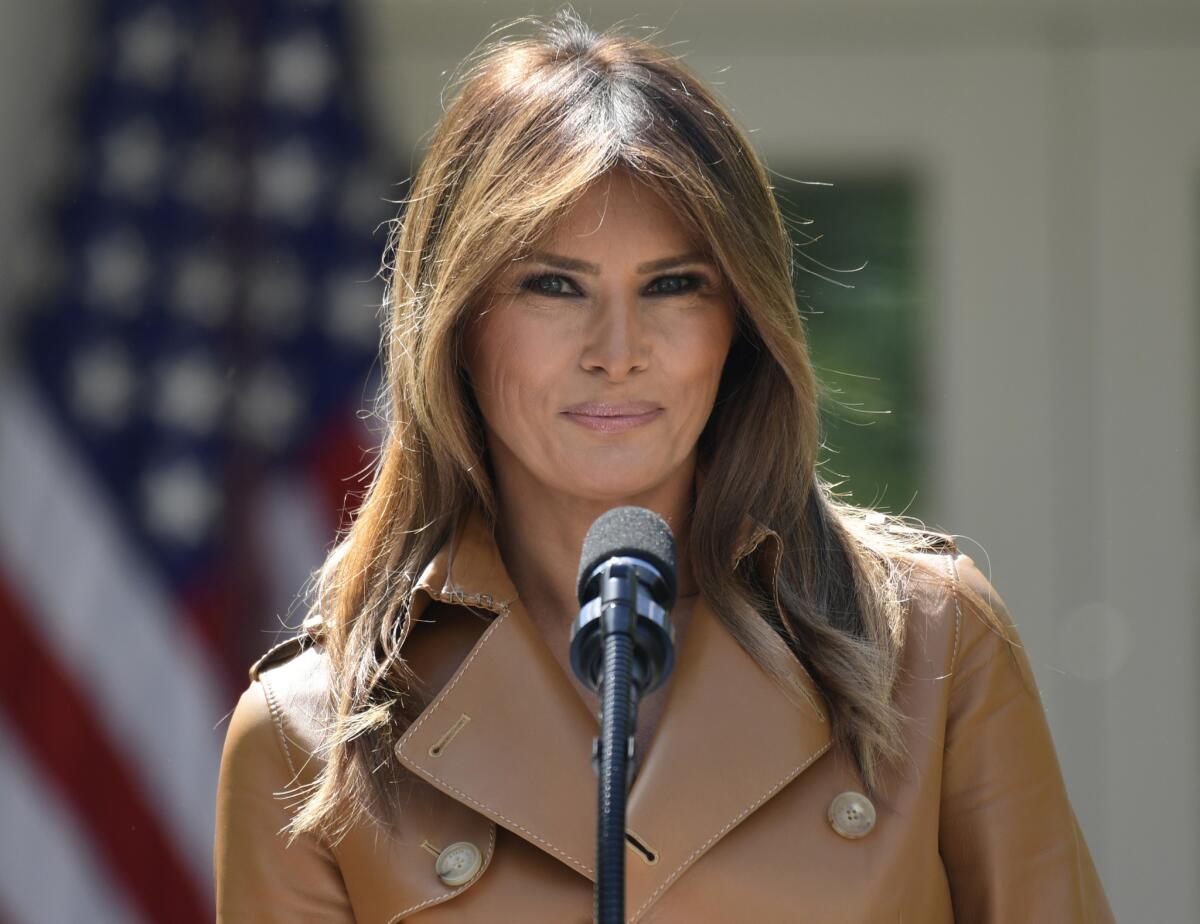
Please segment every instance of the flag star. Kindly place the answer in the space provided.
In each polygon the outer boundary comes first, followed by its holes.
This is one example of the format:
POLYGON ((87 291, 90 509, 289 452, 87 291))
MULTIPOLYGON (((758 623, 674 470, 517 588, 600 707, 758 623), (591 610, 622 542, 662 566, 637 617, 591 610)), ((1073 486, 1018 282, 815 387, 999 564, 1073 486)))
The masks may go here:
POLYGON ((330 95, 334 76, 335 64, 326 42, 316 30, 309 29, 270 44, 266 51, 266 70, 264 97, 270 103, 311 114, 320 109, 330 95))
POLYGON ((154 415, 159 423, 199 436, 207 436, 215 431, 224 411, 229 390, 226 380, 220 375, 211 359, 198 350, 189 355, 178 356, 164 362, 158 371, 153 408, 154 415))
POLYGON ((229 319, 235 294, 236 279, 227 259, 212 250, 203 249, 186 252, 178 262, 171 290, 170 307, 180 315, 207 327, 214 327, 229 319))
POLYGON ((136 389, 136 378, 127 349, 119 341, 107 340, 84 348, 71 359, 69 375, 69 401, 77 417, 101 429, 115 430, 127 423, 131 417, 134 394, 136 389))
POLYGON ((293 335, 302 328, 308 293, 308 285, 304 270, 297 258, 287 251, 278 251, 272 257, 257 264, 251 274, 247 303, 249 321, 258 329, 281 337, 293 335))
POLYGON ((295 380, 279 362, 270 362, 259 367, 253 374, 248 384, 237 396, 234 410, 236 431, 241 438, 267 451, 282 450, 293 435, 302 410, 302 403, 295 380))
POLYGON ((116 74, 122 78, 162 92, 169 87, 174 78, 175 66, 183 46, 177 23, 166 5, 155 4, 116 28, 116 74))
POLYGON ((207 473, 194 459, 184 458, 177 461, 158 465, 148 470, 143 476, 140 486, 142 514, 147 530, 160 538, 179 545, 197 546, 211 533, 222 506, 222 499, 207 473))
POLYGON ((378 345, 380 334, 379 312, 382 294, 380 282, 365 265, 357 272, 344 272, 331 275, 325 282, 325 326, 330 335, 352 347, 367 349, 373 349, 378 345))
POLYGON ((93 303, 99 305, 120 316, 130 317, 140 312, 151 269, 150 257, 142 235, 135 228, 124 226, 92 239, 85 247, 85 296, 93 303))
POLYGON ((101 183, 110 192, 144 202, 154 196, 157 191, 165 158, 161 133, 154 121, 145 116, 131 120, 107 134, 101 142, 101 183))
POLYGON ((255 190, 256 206, 261 214, 298 226, 307 224, 312 220, 320 190, 320 171, 317 159, 308 143, 298 139, 291 139, 279 144, 257 159, 255 173, 255 190))
POLYGON ((211 213, 224 214, 232 210, 237 204, 245 178, 242 166, 225 147, 209 142, 202 142, 195 146, 188 157, 183 169, 178 191, 181 198, 195 208, 211 213))

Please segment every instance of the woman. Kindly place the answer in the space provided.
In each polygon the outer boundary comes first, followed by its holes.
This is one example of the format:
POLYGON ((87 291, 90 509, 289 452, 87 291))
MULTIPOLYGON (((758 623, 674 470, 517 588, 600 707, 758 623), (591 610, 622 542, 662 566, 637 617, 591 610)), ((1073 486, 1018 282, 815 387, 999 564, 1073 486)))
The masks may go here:
POLYGON ((1028 663, 1000 597, 951 539, 840 503, 817 475, 817 389, 792 288, 789 240, 762 165, 718 101, 676 60, 640 40, 592 33, 568 10, 532 39, 495 45, 476 62, 435 133, 395 236, 386 349, 389 429, 368 496, 319 576, 316 600, 300 634, 260 658, 228 730, 218 795, 217 894, 221 920, 588 922, 592 912, 596 780, 589 761, 598 701, 575 681, 567 657, 579 548, 590 522, 610 507, 635 503, 664 515, 680 543, 676 666, 667 684, 642 702, 636 722, 637 769, 628 804, 627 913, 629 921, 1094 922, 1112 918, 1068 799, 1028 663))

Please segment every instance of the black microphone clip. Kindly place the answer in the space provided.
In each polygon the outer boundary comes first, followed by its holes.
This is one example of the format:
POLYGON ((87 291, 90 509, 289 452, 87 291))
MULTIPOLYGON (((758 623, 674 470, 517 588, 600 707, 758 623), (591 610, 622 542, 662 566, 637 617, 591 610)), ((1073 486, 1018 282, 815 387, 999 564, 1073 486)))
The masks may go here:
POLYGON ((611 557, 598 564, 587 578, 581 591, 584 602, 572 627, 571 662, 574 673, 588 689, 597 693, 603 681, 603 638, 617 631, 629 635, 633 642, 632 678, 638 698, 660 686, 673 669, 675 632, 668 615, 674 593, 662 574, 654 564, 630 555, 611 557))

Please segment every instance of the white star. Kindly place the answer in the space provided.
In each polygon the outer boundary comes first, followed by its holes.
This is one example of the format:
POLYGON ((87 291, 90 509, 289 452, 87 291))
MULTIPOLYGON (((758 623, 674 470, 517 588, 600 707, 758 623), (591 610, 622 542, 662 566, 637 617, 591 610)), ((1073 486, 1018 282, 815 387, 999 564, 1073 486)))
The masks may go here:
POLYGON ((235 426, 239 437, 269 451, 276 451, 285 447, 294 430, 303 405, 295 381, 282 365, 276 362, 269 362, 256 369, 247 385, 238 395, 235 402, 235 426))
POLYGON ((181 315, 207 327, 216 327, 230 316, 235 291, 236 280, 227 260, 213 250, 203 249, 186 252, 178 262, 171 292, 171 307, 181 315))
POLYGON ((198 209, 211 213, 226 214, 237 204, 244 181, 244 171, 242 166, 225 148, 213 143, 200 143, 193 148, 184 167, 177 193, 185 202, 198 209))
POLYGON ((115 35, 117 47, 115 72, 121 78, 161 91, 169 87, 174 78, 175 67, 181 48, 181 40, 176 22, 168 8, 162 5, 155 5, 146 9, 117 28, 115 35))
POLYGON ((301 139, 291 139, 278 145, 257 159, 255 171, 255 190, 256 206, 261 214, 298 226, 307 224, 312 220, 320 190, 320 172, 318 162, 309 145, 301 139))
POLYGON ((266 51, 266 69, 264 97, 269 103, 309 113, 315 112, 324 104, 330 93, 336 65, 327 47, 327 41, 314 29, 294 33, 285 39, 270 44, 266 51))
POLYGON ((90 241, 85 247, 85 296, 93 303, 101 306, 120 316, 131 317, 140 312, 151 268, 147 247, 141 234, 129 225, 113 230, 90 241))
POLYGON ((143 517, 149 531, 160 538, 181 545, 198 545, 211 530, 222 505, 222 499, 208 474, 193 459, 188 458, 160 465, 146 472, 140 486, 143 517))
POLYGON ((105 135, 101 143, 102 183, 105 189, 111 193, 145 202, 153 197, 157 191, 165 158, 161 133, 154 121, 144 116, 130 120, 123 125, 105 135))
POLYGON ((214 432, 224 411, 229 390, 227 382, 218 372, 211 358, 205 352, 195 351, 189 355, 178 356, 163 363, 158 370, 154 399, 153 413, 160 423, 198 436, 205 436, 214 432))
POLYGON ((251 276, 247 301, 249 319, 257 329, 281 336, 290 336, 299 331, 303 323, 308 290, 305 272, 298 259, 288 251, 278 251, 272 257, 257 264, 251 276))
POLYGON ((344 272, 328 276, 325 285, 325 326, 331 335, 353 347, 372 349, 378 345, 380 334, 379 312, 382 293, 379 281, 365 265, 356 272, 344 272))
POLYGON ((127 423, 131 417, 136 378, 127 349, 117 340, 106 340, 87 347, 72 357, 69 379, 71 404, 77 417, 97 427, 108 430, 115 430, 127 423))

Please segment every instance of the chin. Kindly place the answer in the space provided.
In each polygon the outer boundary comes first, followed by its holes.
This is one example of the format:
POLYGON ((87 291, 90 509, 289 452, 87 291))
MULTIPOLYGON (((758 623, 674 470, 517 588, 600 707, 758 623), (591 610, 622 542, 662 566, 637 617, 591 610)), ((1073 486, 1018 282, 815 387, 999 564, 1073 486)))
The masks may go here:
POLYGON ((592 472, 580 472, 573 484, 563 485, 566 491, 591 500, 609 502, 615 506, 626 500, 640 496, 652 491, 665 480, 665 472, 615 472, 611 469, 592 472))

